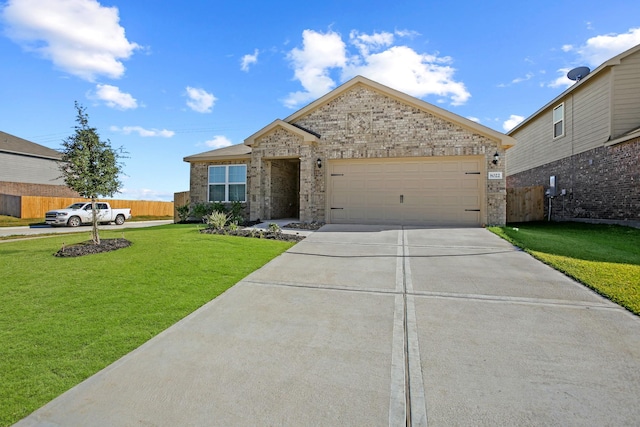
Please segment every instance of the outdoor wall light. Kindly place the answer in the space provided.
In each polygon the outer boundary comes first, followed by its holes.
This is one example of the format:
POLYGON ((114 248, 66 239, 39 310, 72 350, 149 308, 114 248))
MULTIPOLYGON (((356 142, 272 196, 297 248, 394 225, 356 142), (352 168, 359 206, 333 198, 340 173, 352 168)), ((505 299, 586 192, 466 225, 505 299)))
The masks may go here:
POLYGON ((322 168, 322 161, 319 157, 316 161, 316 164, 318 168, 322 168))
POLYGON ((495 165, 497 165, 499 161, 500 157, 498 152, 496 152, 493 157, 493 159, 492 163, 495 165))

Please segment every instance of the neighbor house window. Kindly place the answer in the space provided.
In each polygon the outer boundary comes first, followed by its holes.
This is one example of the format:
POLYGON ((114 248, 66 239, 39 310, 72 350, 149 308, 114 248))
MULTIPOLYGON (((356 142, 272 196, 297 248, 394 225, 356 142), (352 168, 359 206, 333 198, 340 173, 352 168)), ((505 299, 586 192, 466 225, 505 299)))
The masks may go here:
POLYGON ((235 201, 246 202, 246 165, 222 165, 220 166, 209 166, 209 193, 208 200, 211 202, 231 202, 235 201))
POLYGON ((564 136, 564 104, 561 104, 553 109, 553 137, 556 138, 564 136))

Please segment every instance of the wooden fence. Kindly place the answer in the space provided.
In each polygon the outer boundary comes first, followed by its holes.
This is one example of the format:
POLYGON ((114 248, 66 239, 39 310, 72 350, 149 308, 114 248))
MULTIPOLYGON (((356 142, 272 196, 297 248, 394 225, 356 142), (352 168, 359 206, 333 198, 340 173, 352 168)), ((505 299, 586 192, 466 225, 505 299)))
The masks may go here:
POLYGON ((174 206, 175 208, 173 214, 174 218, 174 222, 179 222, 180 218, 177 211, 177 208, 185 205, 189 203, 190 199, 190 193, 189 191, 186 191, 182 192, 174 193, 174 206))
MULTIPOLYGON (((71 203, 88 201, 88 199, 80 198, 45 197, 35 196, 12 196, 0 195, 0 214, 23 218, 44 218, 46 211, 68 207, 71 203), (7 200, 6 204, 1 200, 7 200)), ((166 216, 170 217, 174 215, 174 202, 151 201, 135 200, 117 200, 101 199, 99 200, 109 202, 112 208, 130 208, 133 216, 166 216)))
POLYGON ((507 189, 507 223, 522 222, 539 221, 544 220, 544 186, 532 186, 534 187, 510 188, 507 189))

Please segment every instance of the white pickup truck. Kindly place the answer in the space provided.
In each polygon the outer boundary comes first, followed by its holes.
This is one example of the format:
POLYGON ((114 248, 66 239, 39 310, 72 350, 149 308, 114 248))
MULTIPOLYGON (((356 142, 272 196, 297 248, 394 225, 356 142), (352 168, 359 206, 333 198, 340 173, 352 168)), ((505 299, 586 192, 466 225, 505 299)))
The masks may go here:
MULTIPOLYGON (((46 212, 45 217, 46 224, 53 226, 65 226, 76 227, 84 223, 92 223, 93 215, 92 206, 91 202, 78 202, 71 205, 66 208, 46 212)), ((96 202, 98 215, 98 222, 102 224, 107 224, 113 222, 118 225, 122 225, 126 220, 131 218, 131 213, 129 208, 123 209, 112 209, 108 203, 104 202, 96 202)))

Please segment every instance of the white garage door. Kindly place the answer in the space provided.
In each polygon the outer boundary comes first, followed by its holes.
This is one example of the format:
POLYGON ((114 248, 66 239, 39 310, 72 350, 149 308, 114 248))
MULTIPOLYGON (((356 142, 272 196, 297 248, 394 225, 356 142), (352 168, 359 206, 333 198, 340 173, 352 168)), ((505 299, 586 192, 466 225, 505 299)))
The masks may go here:
POLYGON ((484 157, 431 157, 427 158, 393 159, 340 160, 330 161, 328 166, 330 223, 397 224, 442 225, 477 226, 481 225, 483 170, 484 157))

